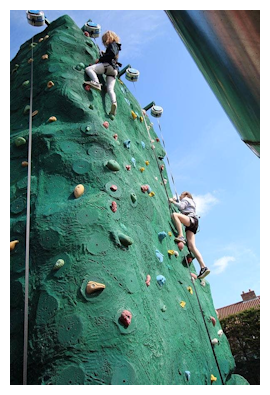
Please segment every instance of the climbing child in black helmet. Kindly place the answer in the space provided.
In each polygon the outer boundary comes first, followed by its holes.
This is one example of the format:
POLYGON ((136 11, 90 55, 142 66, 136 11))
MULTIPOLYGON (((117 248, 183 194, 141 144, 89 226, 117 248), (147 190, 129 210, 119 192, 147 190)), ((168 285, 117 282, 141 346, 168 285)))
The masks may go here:
POLYGON ((106 74, 107 91, 111 100, 111 106, 110 115, 116 115, 117 103, 116 99, 116 95, 114 91, 114 87, 119 68, 119 67, 123 66, 118 61, 119 51, 121 50, 121 46, 119 37, 112 31, 108 31, 102 35, 102 42, 106 48, 106 52, 101 52, 101 56, 96 62, 95 64, 88 66, 85 70, 91 81, 85 81, 85 84, 89 84, 93 88, 97 90, 101 90, 101 85, 97 76, 97 74, 106 74))
POLYGON ((198 218, 196 215, 196 205, 191 194, 188 192, 183 192, 180 196, 180 202, 177 202, 175 198, 170 198, 169 201, 175 205, 179 209, 181 213, 173 213, 172 218, 175 224, 179 234, 175 239, 175 243, 183 242, 185 245, 186 241, 183 236, 182 223, 185 227, 187 241, 189 250, 193 253, 200 265, 201 269, 199 274, 197 277, 201 279, 207 276, 211 272, 205 265, 202 257, 199 251, 196 247, 195 242, 195 235, 197 231, 198 227, 198 218))

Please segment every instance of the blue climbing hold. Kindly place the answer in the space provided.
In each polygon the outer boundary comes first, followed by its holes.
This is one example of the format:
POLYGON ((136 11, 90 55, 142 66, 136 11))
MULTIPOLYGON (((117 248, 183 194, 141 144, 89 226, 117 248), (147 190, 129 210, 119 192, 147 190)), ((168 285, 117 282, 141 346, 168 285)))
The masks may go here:
POLYGON ((166 278, 162 275, 158 275, 156 278, 157 281, 160 286, 163 286, 165 284, 166 280, 166 278))
POLYGON ((156 249, 156 253, 155 251, 157 258, 158 258, 160 262, 163 262, 163 258, 164 256, 160 251, 156 249))
POLYGON ((130 145, 131 141, 129 140, 125 140, 124 142, 124 146, 129 149, 130 147, 130 145))
POLYGON ((144 150, 145 146, 145 144, 142 140, 141 142, 142 147, 144 150))
POLYGON ((159 232, 158 235, 159 240, 162 241, 166 236, 167 238, 167 233, 163 231, 161 232, 159 232))
POLYGON ((190 371, 185 371, 185 375, 188 382, 190 379, 191 374, 190 371))
POLYGON ((131 158, 131 160, 133 164, 133 165, 136 169, 136 162, 135 158, 131 158))

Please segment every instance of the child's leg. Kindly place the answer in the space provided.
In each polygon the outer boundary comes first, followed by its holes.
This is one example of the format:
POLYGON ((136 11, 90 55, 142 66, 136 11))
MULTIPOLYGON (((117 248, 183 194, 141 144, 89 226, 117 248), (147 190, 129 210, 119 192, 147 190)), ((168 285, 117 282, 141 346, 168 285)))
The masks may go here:
POLYGON ((107 92, 109 96, 112 103, 115 103, 116 101, 116 95, 114 91, 115 81, 116 83, 116 78, 111 76, 107 76, 106 78, 107 84, 107 92))
POLYGON ((86 68, 85 70, 86 74, 90 77, 90 79, 98 83, 99 83, 99 78, 98 80, 97 74, 103 74, 105 70, 104 65, 102 63, 99 63, 92 65, 86 68))
POLYGON ((203 259, 199 251, 196 247, 195 242, 195 235, 194 233, 190 231, 186 231, 186 234, 188 245, 189 250, 193 253, 199 263, 201 268, 204 268, 205 266, 203 259))
POLYGON ((178 237, 183 237, 183 235, 182 224, 186 226, 190 226, 190 218, 187 216, 183 214, 179 213, 173 213, 172 216, 172 218, 176 226, 177 230, 179 234, 178 237))

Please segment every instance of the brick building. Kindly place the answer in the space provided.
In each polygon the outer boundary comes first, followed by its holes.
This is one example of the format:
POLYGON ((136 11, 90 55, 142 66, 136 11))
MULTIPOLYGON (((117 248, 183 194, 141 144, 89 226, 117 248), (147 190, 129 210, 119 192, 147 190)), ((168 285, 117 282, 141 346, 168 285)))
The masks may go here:
POLYGON ((243 291, 241 295, 242 299, 240 302, 223 307, 216 310, 218 312, 219 320, 220 320, 227 317, 227 316, 236 314, 248 309, 253 308, 260 308, 260 296, 256 296, 255 292, 249 289, 247 293, 243 291))

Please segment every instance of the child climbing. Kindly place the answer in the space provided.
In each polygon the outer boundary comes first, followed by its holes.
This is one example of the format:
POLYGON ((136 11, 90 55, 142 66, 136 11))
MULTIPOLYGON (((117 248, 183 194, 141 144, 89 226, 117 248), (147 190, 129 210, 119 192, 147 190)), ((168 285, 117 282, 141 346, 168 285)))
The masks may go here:
POLYGON ((108 31, 103 34, 102 39, 103 44, 106 48, 105 52, 101 51, 101 55, 95 64, 88 66, 85 71, 91 80, 84 83, 89 85, 93 88, 97 90, 101 90, 101 85, 97 76, 97 74, 106 74, 107 91, 111 100, 111 106, 110 115, 116 115, 117 104, 116 97, 114 90, 115 83, 119 68, 119 67, 123 66, 118 61, 119 51, 121 50, 121 46, 119 37, 112 31, 108 31))
POLYGON ((197 277, 201 279, 207 276, 211 272, 205 265, 202 257, 195 244, 195 235, 197 231, 198 227, 198 218, 196 215, 196 205, 191 194, 188 192, 183 192, 180 196, 180 202, 177 202, 175 198, 169 198, 169 201, 175 205, 179 209, 181 213, 173 213, 172 218, 175 224, 179 234, 175 239, 175 243, 183 242, 185 245, 186 241, 183 235, 182 224, 185 226, 186 234, 187 241, 189 250, 194 254, 200 265, 201 269, 199 274, 197 277))

